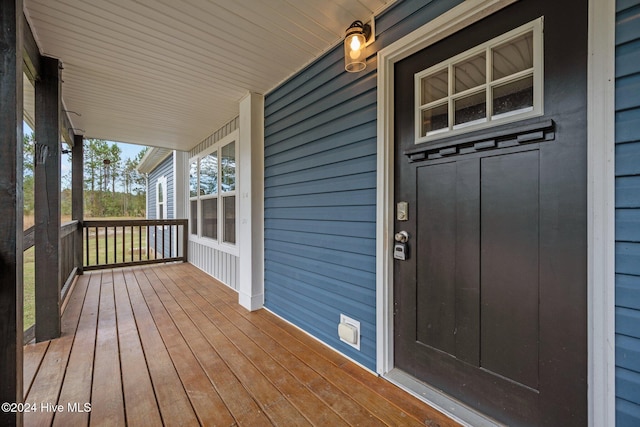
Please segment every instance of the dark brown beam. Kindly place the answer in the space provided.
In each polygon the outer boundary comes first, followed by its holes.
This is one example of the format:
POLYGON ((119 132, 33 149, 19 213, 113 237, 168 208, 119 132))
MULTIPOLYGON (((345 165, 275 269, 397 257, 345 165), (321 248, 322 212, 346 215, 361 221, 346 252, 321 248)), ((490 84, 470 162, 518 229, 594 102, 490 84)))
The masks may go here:
POLYGON ((23 35, 23 50, 24 72, 35 87, 35 83, 39 76, 39 71, 41 66, 40 61, 41 55, 29 24, 24 15, 22 13, 23 35))
POLYGON ((35 109, 36 123, 35 136, 36 140, 35 153, 35 252, 35 297, 36 319, 36 342, 59 338, 61 330, 60 309, 61 280, 60 275, 60 182, 61 178, 60 131, 61 97, 60 62, 55 58, 41 57, 40 79, 36 81, 36 102, 35 109))
MULTIPOLYGON (((23 145, 22 119, 23 115, 23 28, 23 0, 0 0, 0 51, 2 55, 0 67, 0 319, 0 402, 23 402, 23 372, 22 359, 23 315, 22 311, 23 291, 23 220, 22 167, 23 145)), ((22 415, 15 412, 0 411, 0 425, 22 425, 22 415)))
POLYGON ((77 274, 83 274, 83 223, 84 217, 83 182, 83 170, 84 166, 83 159, 83 135, 75 135, 72 151, 72 219, 78 221, 78 228, 76 232, 75 245, 75 264, 77 268, 77 274))

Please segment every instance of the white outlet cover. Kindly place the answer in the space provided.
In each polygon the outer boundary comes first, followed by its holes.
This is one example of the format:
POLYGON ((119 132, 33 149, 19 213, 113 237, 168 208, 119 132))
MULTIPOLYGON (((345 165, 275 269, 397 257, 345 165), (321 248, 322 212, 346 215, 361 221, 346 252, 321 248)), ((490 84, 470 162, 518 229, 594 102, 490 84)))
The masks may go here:
POLYGON ((343 339, 340 336, 340 340, 360 351, 361 332, 360 334, 360 322, 347 316, 343 314, 340 314, 340 323, 348 325, 355 327, 356 331, 356 342, 352 343, 343 339))

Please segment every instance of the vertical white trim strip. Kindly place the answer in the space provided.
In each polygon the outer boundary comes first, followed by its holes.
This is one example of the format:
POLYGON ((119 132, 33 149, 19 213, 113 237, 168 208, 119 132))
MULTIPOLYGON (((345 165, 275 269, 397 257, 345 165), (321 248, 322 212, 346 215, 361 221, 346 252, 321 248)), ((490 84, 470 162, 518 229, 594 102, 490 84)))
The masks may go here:
POLYGON ((146 181, 145 188, 146 186, 146 193, 145 197, 146 199, 145 203, 146 207, 145 212, 145 216, 148 220, 149 218, 149 194, 151 190, 149 186, 149 182, 148 173, 145 179, 146 181))
POLYGON ((615 232, 615 189, 614 185, 615 111, 615 0, 589 0, 589 11, 587 117, 588 136, 587 147, 588 171, 588 337, 589 426, 615 426, 615 232))
POLYGON ((251 311, 262 308, 264 301, 264 96, 254 93, 249 93, 240 101, 238 162, 239 166, 237 196, 239 200, 239 221, 238 234, 239 258, 238 263, 239 273, 237 290, 239 295, 239 304, 251 311))

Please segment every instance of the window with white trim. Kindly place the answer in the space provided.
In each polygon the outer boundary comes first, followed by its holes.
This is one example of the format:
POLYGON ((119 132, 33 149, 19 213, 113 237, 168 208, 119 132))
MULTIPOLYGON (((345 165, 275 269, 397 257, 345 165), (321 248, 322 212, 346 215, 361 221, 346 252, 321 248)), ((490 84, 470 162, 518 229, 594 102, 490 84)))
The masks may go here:
POLYGON ((415 75, 415 124, 416 144, 543 114, 543 86, 542 17, 420 72, 415 75))
POLYGON ((165 176, 157 178, 156 185, 156 219, 167 219, 167 180, 165 176))
POLYGON ((237 201, 236 194, 237 179, 236 152, 237 148, 236 139, 237 133, 234 133, 190 160, 189 177, 190 213, 190 233, 192 237, 204 243, 235 246, 236 242, 237 201))

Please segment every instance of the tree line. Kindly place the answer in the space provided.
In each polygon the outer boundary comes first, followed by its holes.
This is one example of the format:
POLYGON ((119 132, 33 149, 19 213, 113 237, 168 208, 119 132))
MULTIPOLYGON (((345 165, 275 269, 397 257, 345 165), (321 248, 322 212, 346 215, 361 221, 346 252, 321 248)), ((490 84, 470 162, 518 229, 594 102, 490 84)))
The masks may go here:
MULTIPOLYGON (((146 175, 137 171, 137 167, 146 152, 147 148, 143 148, 134 158, 122 159, 122 149, 116 144, 99 139, 85 139, 84 144, 84 205, 85 217, 144 217, 146 206, 146 175)), ((35 140, 33 134, 25 134, 24 139, 24 178, 23 182, 24 198, 24 214, 28 216, 34 213, 34 166, 35 140)), ((62 177, 61 211, 62 217, 71 216, 71 171, 62 177)))

